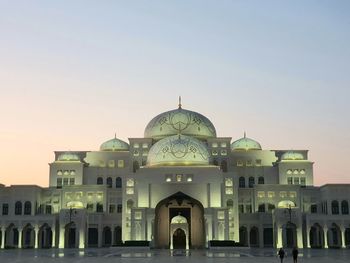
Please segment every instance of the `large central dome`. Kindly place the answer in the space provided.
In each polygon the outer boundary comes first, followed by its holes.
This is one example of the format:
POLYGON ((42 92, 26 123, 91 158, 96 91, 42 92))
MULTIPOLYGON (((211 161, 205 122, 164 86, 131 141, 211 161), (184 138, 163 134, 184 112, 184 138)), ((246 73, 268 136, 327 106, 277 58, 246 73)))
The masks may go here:
POLYGON ((209 154, 207 149, 203 142, 191 137, 182 135, 176 135, 169 137, 165 138, 159 141, 153 145, 149 152, 147 160, 147 166, 176 166, 209 165, 209 154))
POLYGON ((153 118, 148 124, 146 128, 144 133, 144 137, 148 138, 152 138, 158 140, 170 136, 179 134, 186 135, 194 137, 198 139, 204 139, 216 137, 216 131, 214 126, 209 119, 202 115, 196 112, 191 111, 181 108, 181 104, 179 104, 179 108, 174 110, 168 111, 160 114, 153 118))

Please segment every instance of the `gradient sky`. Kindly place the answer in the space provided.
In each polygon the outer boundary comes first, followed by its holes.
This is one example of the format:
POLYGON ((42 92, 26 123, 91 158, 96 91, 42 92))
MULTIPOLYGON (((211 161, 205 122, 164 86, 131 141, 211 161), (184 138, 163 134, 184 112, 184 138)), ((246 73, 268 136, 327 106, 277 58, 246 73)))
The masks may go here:
POLYGON ((116 131, 119 138, 142 137, 144 129, 150 119, 160 112, 176 108, 178 95, 183 97, 183 107, 202 113, 210 119, 216 127, 219 136, 241 137, 246 130, 247 136, 258 140, 264 149, 310 149, 309 158, 315 162, 314 171, 315 184, 336 183, 350 183, 350 105, 350 1, 202 1, 150 1, 70 1, 32 1, 0 0, 0 184, 29 184, 48 185, 49 162, 53 161, 55 150, 96 150, 102 142, 113 137, 116 131))

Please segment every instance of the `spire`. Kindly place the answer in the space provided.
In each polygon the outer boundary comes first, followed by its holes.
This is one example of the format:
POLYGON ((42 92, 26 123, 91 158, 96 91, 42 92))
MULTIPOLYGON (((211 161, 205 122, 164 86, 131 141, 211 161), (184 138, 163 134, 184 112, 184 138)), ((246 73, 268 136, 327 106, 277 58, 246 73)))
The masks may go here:
POLYGON ((244 138, 246 138, 246 131, 244 131, 244 138))
POLYGON ((179 103, 178 106, 180 110, 182 107, 181 100, 181 96, 179 96, 179 103))

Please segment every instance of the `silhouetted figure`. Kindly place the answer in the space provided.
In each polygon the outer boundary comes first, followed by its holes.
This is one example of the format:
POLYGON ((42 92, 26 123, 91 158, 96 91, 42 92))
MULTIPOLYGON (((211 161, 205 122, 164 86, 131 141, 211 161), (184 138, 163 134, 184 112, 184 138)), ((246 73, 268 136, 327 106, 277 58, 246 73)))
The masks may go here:
POLYGON ((293 261, 295 263, 297 263, 298 255, 298 250, 295 246, 292 251, 293 261))
POLYGON ((280 259, 281 263, 283 263, 283 260, 285 256, 285 252, 282 247, 281 247, 278 252, 278 255, 280 259))

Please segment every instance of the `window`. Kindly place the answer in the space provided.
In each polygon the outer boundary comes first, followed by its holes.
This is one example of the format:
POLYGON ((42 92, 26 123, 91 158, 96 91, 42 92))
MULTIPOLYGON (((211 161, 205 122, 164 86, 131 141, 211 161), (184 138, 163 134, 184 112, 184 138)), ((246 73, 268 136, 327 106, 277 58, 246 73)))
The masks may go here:
POLYGON ((293 174, 299 174, 299 173, 298 169, 294 169, 296 170, 293 170, 293 174))
POLYGON ((226 142, 222 142, 221 145, 222 148, 228 147, 227 146, 226 142))
POLYGON ((238 207, 239 213, 244 213, 244 205, 243 204, 239 204, 238 207))
POLYGON ((241 160, 237 160, 237 166, 241 166, 239 167, 243 166, 243 161, 241 160))
POLYGON ((264 177, 260 176, 258 179, 258 184, 264 184, 264 177))
POLYGON ((122 213, 122 204, 118 204, 117 207, 117 213, 122 213))
POLYGON ((92 204, 94 203, 87 203, 87 207, 86 207, 88 212, 93 212, 94 205, 92 204))
POLYGON ((289 197, 294 198, 296 198, 296 194, 297 195, 295 191, 290 191, 289 193, 289 197))
POLYGON ((75 178, 70 178, 69 181, 70 186, 71 185, 75 185, 75 178))
POLYGON ((246 166, 252 166, 252 161, 250 160, 246 160, 246 166))
POLYGON ((233 183, 232 178, 225 178, 225 186, 233 186, 233 183))
POLYGON ((249 177, 249 188, 253 188, 255 183, 255 178, 253 177, 249 177))
POLYGON ((70 175, 73 176, 76 174, 75 170, 70 170, 70 175))
POLYGON ((134 194, 134 188, 130 187, 129 186, 126 190, 126 194, 130 195, 134 194))
POLYGON ((301 185, 305 186, 306 184, 306 178, 305 177, 301 177, 300 180, 300 185, 301 185))
POLYGON ((223 211, 218 211, 217 215, 217 219, 221 220, 225 219, 225 212, 223 211))
POLYGON ((135 173, 139 168, 139 163, 136 161, 134 161, 133 164, 133 172, 135 173))
POLYGON ((32 208, 31 202, 27 201, 24 203, 24 215, 31 215, 31 210, 32 210, 31 206, 32 208))
POLYGON ((261 166, 262 161, 260 160, 262 159, 257 159, 256 162, 256 166, 261 166))
POLYGON ((290 169, 288 169, 287 172, 288 175, 292 174, 292 170, 290 169))
POLYGON ((265 212, 265 204, 260 204, 258 207, 258 212, 265 212))
POLYGON ((335 200, 333 200, 331 204, 332 210, 332 214, 339 214, 339 202, 335 200))
POLYGON ((101 203, 97 203, 96 206, 96 212, 103 212, 103 204, 101 203))
POLYGON ((288 177, 287 179, 287 183, 290 185, 294 184, 293 183, 293 178, 292 177, 288 177))
POLYGON ((22 203, 19 201, 18 200, 15 204, 15 215, 21 215, 22 213, 22 203))
POLYGON ((113 182, 111 177, 108 177, 106 181, 106 183, 108 187, 108 188, 112 188, 113 182))
POLYGON ((118 160, 118 165, 117 163, 118 167, 119 168, 124 168, 124 160, 118 160))
POLYGON ((138 150, 134 150, 134 156, 139 156, 139 151, 138 150))
POLYGON ((212 143, 212 147, 215 148, 219 147, 218 146, 218 144, 216 143, 212 143))
POLYGON ((109 160, 108 163, 108 167, 112 168, 115 167, 115 161, 113 160, 109 160))
POLYGON ((141 220, 142 218, 142 212, 140 211, 135 211, 134 219, 135 218, 137 220, 141 220))
POLYGON ((252 213, 252 208, 251 204, 247 204, 246 207, 246 213, 252 213))
POLYGON ((280 197, 283 198, 287 197, 287 192, 285 191, 281 191, 280 193, 280 197))
POLYGON ((268 204, 268 211, 270 212, 275 209, 275 205, 273 204, 268 204))
POLYGON ((139 144, 137 143, 135 143, 134 146, 134 148, 139 148, 139 144))
POLYGON ((57 174, 58 176, 62 176, 63 175, 62 170, 57 170, 57 174))
POLYGON ((213 165, 218 166, 218 160, 217 159, 213 159, 213 165))
POLYGON ((257 194, 258 198, 264 198, 265 196, 265 192, 263 191, 258 191, 257 194))
POLYGON ((300 172, 300 174, 305 174, 305 169, 301 169, 300 172))
POLYGON ((317 204, 312 204, 310 207, 311 214, 312 213, 317 213, 317 204))
POLYGON ((109 207, 109 213, 115 213, 115 205, 114 204, 110 204, 109 207))
POLYGON ((45 208, 45 213, 47 214, 51 214, 52 212, 52 206, 50 205, 46 205, 45 208))
POLYGON ((182 178, 182 174, 177 174, 176 176, 176 180, 177 182, 181 182, 182 178))
POLYGON ((245 178, 244 177, 240 177, 239 180, 239 188, 245 188, 245 178))
POLYGON ((145 148, 143 149, 148 148, 148 144, 147 143, 143 143, 142 146, 142 148, 145 148))
POLYGON ((62 188, 62 178, 57 178, 57 188, 62 188))
POLYGON ((102 185, 103 183, 103 178, 102 177, 98 177, 97 180, 97 185, 102 185))
POLYGON ((64 178, 63 180, 63 184, 64 186, 68 186, 69 179, 68 178, 64 178))
POLYGON ((218 155, 218 151, 216 150, 212 150, 212 154, 213 156, 217 156, 218 155))
POLYGON ((231 187, 226 187, 225 192, 225 194, 229 195, 233 194, 233 188, 231 187))
POLYGON ((294 177, 294 181, 293 179, 295 185, 298 185, 299 183, 299 177, 294 177))
POLYGON ((6 203, 5 202, 2 206, 2 215, 8 215, 9 205, 6 203))
POLYGON ((226 156, 227 155, 227 151, 225 150, 221 150, 221 154, 222 156, 226 156))
POLYGON ((274 198, 275 196, 275 192, 271 191, 268 191, 268 197, 270 198, 274 198))
POLYGON ((348 215, 349 213, 349 208, 348 201, 344 200, 341 202, 341 208, 342 214, 348 215))
POLYGON ((122 181, 121 177, 117 177, 116 180, 116 188, 122 188, 122 181))
POLYGON ((225 160, 224 159, 221 163, 220 167, 223 172, 227 172, 227 161, 225 160))
POLYGON ((99 166, 101 167, 105 167, 106 165, 104 161, 102 160, 99 161, 99 166))

